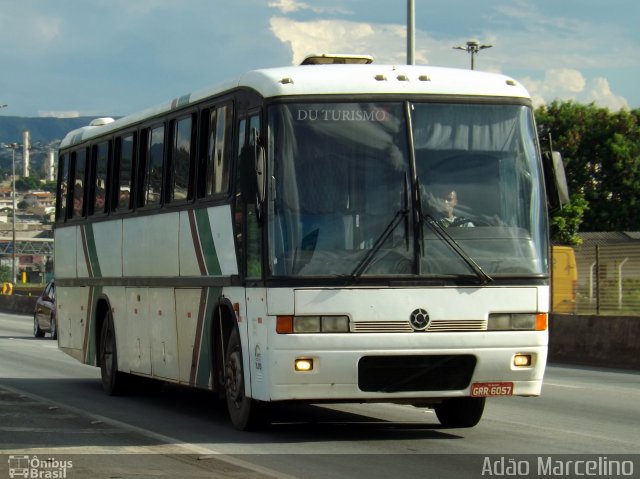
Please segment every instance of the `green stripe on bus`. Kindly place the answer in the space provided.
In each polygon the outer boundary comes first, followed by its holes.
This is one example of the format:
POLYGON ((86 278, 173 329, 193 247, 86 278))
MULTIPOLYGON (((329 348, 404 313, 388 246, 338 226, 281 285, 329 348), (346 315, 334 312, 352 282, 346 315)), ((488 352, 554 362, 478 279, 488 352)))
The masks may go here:
POLYGON ((221 296, 222 288, 208 288, 207 299, 207 304, 202 329, 197 371, 196 378, 196 385, 204 388, 208 387, 210 378, 215 381, 215 378, 211 378, 211 366, 212 362, 211 357, 214 353, 214 349, 218 345, 211 345, 212 333, 212 324, 214 313, 214 309, 218 303, 218 298, 221 296))
POLYGON ((97 359, 95 355, 97 350, 96 345, 95 323, 94 319, 96 314, 97 302, 101 295, 104 288, 100 287, 90 287, 90 291, 88 303, 87 314, 86 327, 83 341, 84 363, 96 365, 97 363, 97 359))
POLYGON ((88 260, 90 261, 90 270, 92 273, 91 277, 98 277, 98 278, 102 276, 95 242, 94 232, 92 223, 85 225, 85 234, 87 250, 89 256, 88 260))
POLYGON ((207 270, 208 275, 213 276, 221 276, 221 269, 216 250, 209 217, 207 209, 200 209, 195 211, 195 215, 198 231, 199 238, 203 255, 207 270))

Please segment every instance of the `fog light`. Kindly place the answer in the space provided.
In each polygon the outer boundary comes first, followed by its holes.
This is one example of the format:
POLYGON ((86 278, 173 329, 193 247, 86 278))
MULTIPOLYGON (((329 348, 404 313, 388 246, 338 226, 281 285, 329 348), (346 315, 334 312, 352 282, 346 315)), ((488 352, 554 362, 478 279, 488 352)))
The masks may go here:
POLYGON ((299 358, 295 360, 295 370, 298 371, 304 372, 313 370, 313 359, 305 358, 299 358))
POLYGON ((514 360, 513 362, 514 366, 519 367, 530 367, 532 364, 532 358, 531 354, 517 354, 514 356, 514 360))

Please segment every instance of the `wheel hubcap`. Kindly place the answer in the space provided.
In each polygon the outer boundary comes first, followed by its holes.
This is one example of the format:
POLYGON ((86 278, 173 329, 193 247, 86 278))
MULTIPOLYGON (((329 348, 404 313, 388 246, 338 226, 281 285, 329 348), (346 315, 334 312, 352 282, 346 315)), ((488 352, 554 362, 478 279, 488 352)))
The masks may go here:
POLYGON ((236 403, 242 399, 242 369, 238 352, 232 352, 226 366, 226 373, 225 377, 227 396, 236 403))

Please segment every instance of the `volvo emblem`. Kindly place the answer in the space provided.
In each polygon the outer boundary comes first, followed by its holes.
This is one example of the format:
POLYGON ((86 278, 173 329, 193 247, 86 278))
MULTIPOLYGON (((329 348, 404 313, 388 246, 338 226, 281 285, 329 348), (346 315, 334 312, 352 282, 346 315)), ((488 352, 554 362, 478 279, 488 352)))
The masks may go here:
POLYGON ((413 329, 417 331, 422 331, 426 330, 430 323, 430 319, 428 313, 424 310, 419 308, 413 311, 410 316, 410 324, 413 329))

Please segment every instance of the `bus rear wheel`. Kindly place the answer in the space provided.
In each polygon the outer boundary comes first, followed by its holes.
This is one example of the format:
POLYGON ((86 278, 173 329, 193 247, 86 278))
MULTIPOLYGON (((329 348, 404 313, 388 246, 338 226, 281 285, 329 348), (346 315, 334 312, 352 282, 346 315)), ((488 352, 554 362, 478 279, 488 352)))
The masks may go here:
POLYGON ((237 429, 242 431, 254 429, 263 423, 260 416, 259 403, 247 396, 245 392, 245 377, 242 356, 242 350, 238 330, 234 329, 231 334, 227 345, 224 376, 227 407, 232 424, 237 429))
POLYGON ((128 388, 128 374, 118 371, 117 346, 113 320, 110 313, 106 313, 102 326, 100 338, 100 365, 102 382, 103 388, 106 394, 111 396, 124 394, 128 388))
POLYGON ((436 415, 441 424, 446 427, 459 428, 464 428, 473 427, 478 424, 483 414, 486 398, 464 397, 460 398, 453 398, 445 400, 441 403, 434 406, 436 415))

